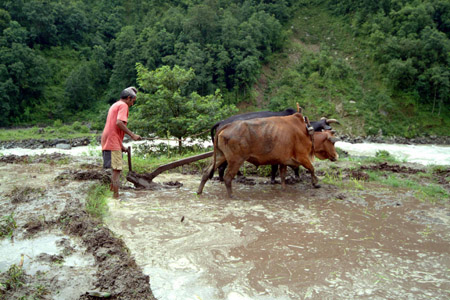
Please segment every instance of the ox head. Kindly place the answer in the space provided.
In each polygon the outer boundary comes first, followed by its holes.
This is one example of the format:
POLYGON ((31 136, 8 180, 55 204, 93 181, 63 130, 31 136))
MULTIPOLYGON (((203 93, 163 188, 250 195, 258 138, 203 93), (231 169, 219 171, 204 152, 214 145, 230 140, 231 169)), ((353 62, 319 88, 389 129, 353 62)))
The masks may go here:
POLYGON ((334 135, 334 131, 326 130, 327 131, 317 132, 314 135, 314 144, 315 156, 321 160, 328 159, 332 161, 336 161, 339 156, 334 146, 335 142, 339 140, 334 135))
POLYGON ((332 128, 330 124, 334 123, 339 124, 341 124, 335 119, 328 119, 324 117, 323 116, 319 122, 321 125, 322 126, 321 130, 331 130, 332 128))

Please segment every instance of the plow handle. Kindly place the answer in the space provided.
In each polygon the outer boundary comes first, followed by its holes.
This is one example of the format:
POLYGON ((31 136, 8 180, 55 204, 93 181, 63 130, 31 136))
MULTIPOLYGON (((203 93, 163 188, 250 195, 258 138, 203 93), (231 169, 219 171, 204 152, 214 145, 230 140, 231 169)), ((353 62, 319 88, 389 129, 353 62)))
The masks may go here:
POLYGON ((128 164, 129 172, 132 172, 131 156, 131 147, 129 146, 127 150, 128 158, 128 164))

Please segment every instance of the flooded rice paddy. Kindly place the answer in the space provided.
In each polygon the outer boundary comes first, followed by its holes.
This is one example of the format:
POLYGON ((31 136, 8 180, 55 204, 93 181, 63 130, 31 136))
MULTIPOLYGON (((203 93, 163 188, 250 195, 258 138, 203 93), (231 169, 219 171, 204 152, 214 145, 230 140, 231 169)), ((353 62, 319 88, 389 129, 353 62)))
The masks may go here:
POLYGON ((169 174, 157 177, 156 181, 178 180, 184 184, 180 189, 149 192, 128 190, 120 201, 110 201, 111 214, 107 221, 108 226, 123 238, 150 279, 153 292, 157 299, 226 299, 230 300, 251 299, 258 300, 279 299, 445 299, 450 295, 450 230, 450 211, 448 206, 440 207, 417 200, 413 191, 388 188, 370 184, 364 188, 339 189, 326 184, 320 189, 311 189, 309 182, 288 186, 286 191, 281 191, 281 186, 263 184, 247 185, 234 184, 236 198, 229 200, 225 198, 225 187, 217 181, 208 182, 202 197, 195 194, 199 181, 198 176, 169 174))
MULTIPOLYGON (((280 184, 270 185, 267 178, 249 176, 247 184, 233 182, 234 199, 227 199, 224 185, 216 180, 208 181, 201 196, 195 195, 201 176, 176 173, 164 173, 155 178, 156 183, 181 181, 181 188, 153 190, 137 190, 124 181, 121 200, 108 199, 109 214, 104 221, 110 230, 123 241, 143 273, 148 276, 154 296, 159 300, 180 299, 210 300, 363 299, 450 299, 450 209, 448 201, 429 201, 420 190, 388 186, 347 177, 333 183, 326 183, 324 174, 319 175, 323 188, 312 189, 309 177, 282 190, 280 184)), ((111 239, 85 234, 75 237, 58 225, 70 202, 75 200, 83 204, 88 188, 99 181, 71 178, 67 174, 90 166, 85 172, 101 173, 101 159, 90 157, 92 152, 80 154, 79 148, 72 158, 60 165, 47 158, 32 163, 0 162, 0 216, 13 214, 18 224, 13 239, 0 240, 0 273, 23 259, 23 270, 49 290, 43 299, 91 299, 85 296, 88 290, 112 291, 113 299, 129 299, 120 295, 132 295, 134 290, 124 283, 130 279, 117 276, 134 263, 120 264, 124 257, 109 262, 111 239), (15 204, 12 195, 19 187, 34 190, 31 196, 15 204), (105 241, 104 247, 95 248, 90 243, 95 240, 105 241), (123 281, 124 287, 111 288, 123 281)), ((346 162, 320 163, 322 170, 349 170, 346 162)), ((448 169, 440 180, 424 177, 423 187, 437 180, 449 191, 448 169)), ((436 163, 444 161, 448 151, 435 154, 436 163)), ((135 272, 130 275, 140 279, 135 286, 148 279, 135 272)), ((71 232, 86 227, 85 223, 75 223, 71 232)), ((73 220, 80 211, 75 210, 70 216, 73 220)), ((394 173, 403 169, 394 167, 394 173)), ((420 165, 407 165, 420 169, 420 165)))

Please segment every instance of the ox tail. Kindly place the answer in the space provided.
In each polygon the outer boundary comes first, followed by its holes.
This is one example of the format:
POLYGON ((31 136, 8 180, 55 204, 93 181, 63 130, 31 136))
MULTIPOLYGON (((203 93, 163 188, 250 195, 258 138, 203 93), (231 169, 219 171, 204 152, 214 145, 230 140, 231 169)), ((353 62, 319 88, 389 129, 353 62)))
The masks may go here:
POLYGON ((210 134, 211 136, 211 140, 214 144, 215 141, 215 138, 216 130, 218 130, 218 128, 222 125, 223 121, 220 121, 218 122, 212 126, 210 134))
POLYGON ((215 124, 211 130, 211 135, 213 143, 213 162, 211 170, 209 176, 210 180, 213 177, 216 167, 217 154, 218 148, 218 136, 221 131, 221 130, 215 132, 215 130, 219 125, 217 122, 216 126, 215 124), (214 136, 213 134, 214 132, 214 136))
POLYGON ((218 140, 218 132, 216 132, 216 133, 213 140, 213 159, 212 170, 210 171, 209 178, 211 179, 213 177, 215 169, 216 169, 216 161, 218 148, 217 144, 218 140))
MULTIPOLYGON (((225 128, 229 127, 229 124, 226 124, 226 125, 216 131, 213 140, 213 163, 212 168, 209 175, 210 180, 213 176, 216 168, 217 154, 218 151, 222 151, 219 148, 218 143, 218 139, 219 135, 225 128)), ((217 124, 212 128, 214 129, 217 127, 219 127, 219 124, 217 124)))

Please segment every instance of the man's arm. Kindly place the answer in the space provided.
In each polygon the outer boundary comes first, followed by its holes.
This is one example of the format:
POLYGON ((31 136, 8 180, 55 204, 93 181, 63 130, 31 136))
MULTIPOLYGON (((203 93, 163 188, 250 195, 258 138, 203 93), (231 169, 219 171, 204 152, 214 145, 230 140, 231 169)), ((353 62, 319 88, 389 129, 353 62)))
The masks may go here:
POLYGON ((122 120, 117 120, 116 123, 117 126, 123 131, 127 134, 134 140, 140 140, 141 138, 141 136, 135 134, 130 131, 122 120))

